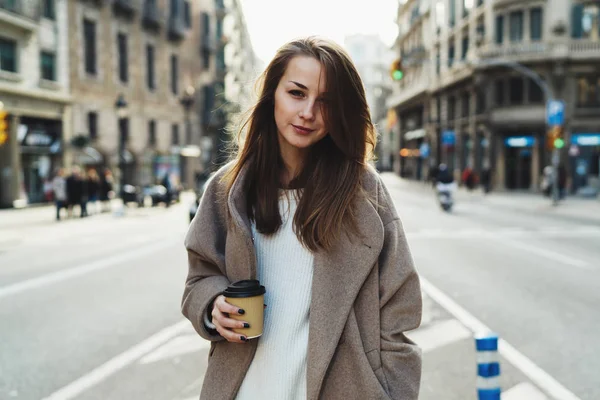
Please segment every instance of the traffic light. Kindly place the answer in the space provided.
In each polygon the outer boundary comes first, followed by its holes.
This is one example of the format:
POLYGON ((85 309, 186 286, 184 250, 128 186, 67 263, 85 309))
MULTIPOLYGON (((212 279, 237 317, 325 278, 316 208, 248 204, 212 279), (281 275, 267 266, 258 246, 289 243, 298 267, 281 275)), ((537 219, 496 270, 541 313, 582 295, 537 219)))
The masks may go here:
POLYGON ((553 126, 549 129, 547 137, 547 145, 548 149, 561 149, 564 147, 565 143, 563 136, 563 127, 556 125, 558 126, 553 126))
POLYGON ((394 81, 398 81, 402 79, 404 75, 404 73, 402 65, 402 60, 399 58, 392 62, 390 73, 391 76, 394 81))
POLYGON ((0 109, 0 146, 2 146, 8 139, 9 124, 8 123, 8 113, 5 111, 0 109))

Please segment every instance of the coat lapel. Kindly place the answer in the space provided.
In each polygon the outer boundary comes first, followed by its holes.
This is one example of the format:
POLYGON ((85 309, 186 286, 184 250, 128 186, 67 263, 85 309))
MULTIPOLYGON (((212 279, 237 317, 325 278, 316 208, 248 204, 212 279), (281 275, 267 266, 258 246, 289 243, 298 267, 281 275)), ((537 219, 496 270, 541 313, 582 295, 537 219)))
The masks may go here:
POLYGON ((357 217, 362 238, 344 236, 332 252, 318 252, 315 257, 310 316, 308 366, 307 371, 307 381, 308 399, 317 400, 322 386, 324 377, 335 351, 352 307, 360 289, 376 262, 383 246, 384 235, 382 222, 373 205, 364 199, 358 206, 357 217))

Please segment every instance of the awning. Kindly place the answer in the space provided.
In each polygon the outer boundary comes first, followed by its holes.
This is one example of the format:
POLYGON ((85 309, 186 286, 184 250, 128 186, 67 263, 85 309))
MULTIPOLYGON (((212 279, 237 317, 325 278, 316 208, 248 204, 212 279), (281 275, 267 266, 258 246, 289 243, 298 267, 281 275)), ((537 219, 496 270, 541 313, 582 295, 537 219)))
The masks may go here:
POLYGON ((97 150, 90 146, 88 146, 76 152, 74 156, 74 160, 76 164, 87 165, 93 165, 102 164, 104 161, 104 156, 97 150))
POLYGON ((412 140, 421 138, 426 136, 426 130, 422 128, 414 130, 412 130, 405 133, 404 138, 407 140, 412 140))

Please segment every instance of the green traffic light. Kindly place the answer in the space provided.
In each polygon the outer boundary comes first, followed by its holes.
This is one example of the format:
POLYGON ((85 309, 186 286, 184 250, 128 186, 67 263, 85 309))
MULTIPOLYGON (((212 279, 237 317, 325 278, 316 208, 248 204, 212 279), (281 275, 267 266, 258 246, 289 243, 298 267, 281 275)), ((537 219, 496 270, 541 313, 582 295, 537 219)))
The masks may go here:
POLYGON ((560 149, 564 147, 564 140, 560 138, 558 138, 554 140, 554 146, 556 149, 560 149))
POLYGON ((394 80, 401 80, 403 77, 403 72, 399 70, 395 70, 392 75, 394 80))

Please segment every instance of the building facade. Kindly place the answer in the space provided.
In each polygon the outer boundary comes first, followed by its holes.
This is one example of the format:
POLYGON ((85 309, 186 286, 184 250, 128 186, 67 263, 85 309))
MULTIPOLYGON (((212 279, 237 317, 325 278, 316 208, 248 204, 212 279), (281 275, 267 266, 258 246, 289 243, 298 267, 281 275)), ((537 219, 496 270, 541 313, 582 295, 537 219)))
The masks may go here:
POLYGON ((565 146, 560 152, 560 164, 566 171, 572 192, 587 188, 599 187, 600 119, 600 75, 595 71, 600 55, 599 27, 600 7, 597 2, 571 0, 525 1, 499 0, 488 2, 480 0, 410 0, 398 6, 399 33, 396 48, 406 75, 397 83, 387 105, 398 114, 398 146, 405 156, 397 155, 397 172, 408 177, 424 180, 430 166, 444 161, 457 175, 468 166, 478 174, 486 167, 491 168, 494 188, 502 190, 538 190, 543 168, 551 163, 552 150, 547 138, 546 103, 551 97, 565 101, 565 146))
POLYGON ((202 93, 199 86, 211 69, 211 60, 214 56, 214 47, 205 48, 205 31, 210 30, 210 14, 214 14, 212 2, 192 2, 188 0, 120 0, 110 1, 80 0, 69 2, 69 25, 73 31, 70 36, 71 90, 73 100, 73 136, 87 138, 88 145, 73 148, 74 162, 88 168, 110 168, 119 175, 117 181, 142 186, 160 182, 167 173, 174 184, 180 182, 186 187, 193 187, 195 174, 200 168, 199 154, 201 131, 199 106, 202 93))
POLYGON ((227 69, 226 82, 226 97, 229 104, 232 116, 238 116, 238 118, 232 118, 229 130, 233 135, 239 126, 240 120, 257 99, 257 94, 255 90, 255 83, 262 70, 262 66, 253 49, 240 0, 229 0, 228 7, 230 12, 225 21, 225 33, 227 40, 225 51, 227 69))
POLYGON ((345 38, 344 45, 356 66, 363 82, 365 93, 371 114, 371 118, 377 129, 379 138, 377 148, 377 167, 381 170, 390 170, 392 166, 392 144, 391 129, 387 125, 387 108, 385 102, 391 92, 392 83, 389 78, 389 67, 394 57, 393 51, 389 49, 377 35, 356 34, 345 38))
POLYGON ((32 202, 44 201, 48 192, 48 180, 52 178, 54 168, 63 164, 68 156, 66 150, 72 112, 71 99, 69 92, 68 38, 66 12, 68 0, 14 0, 0 2, 0 112, 3 116, 2 124, 6 126, 6 139, 0 146, 0 207, 20 207, 32 202))

